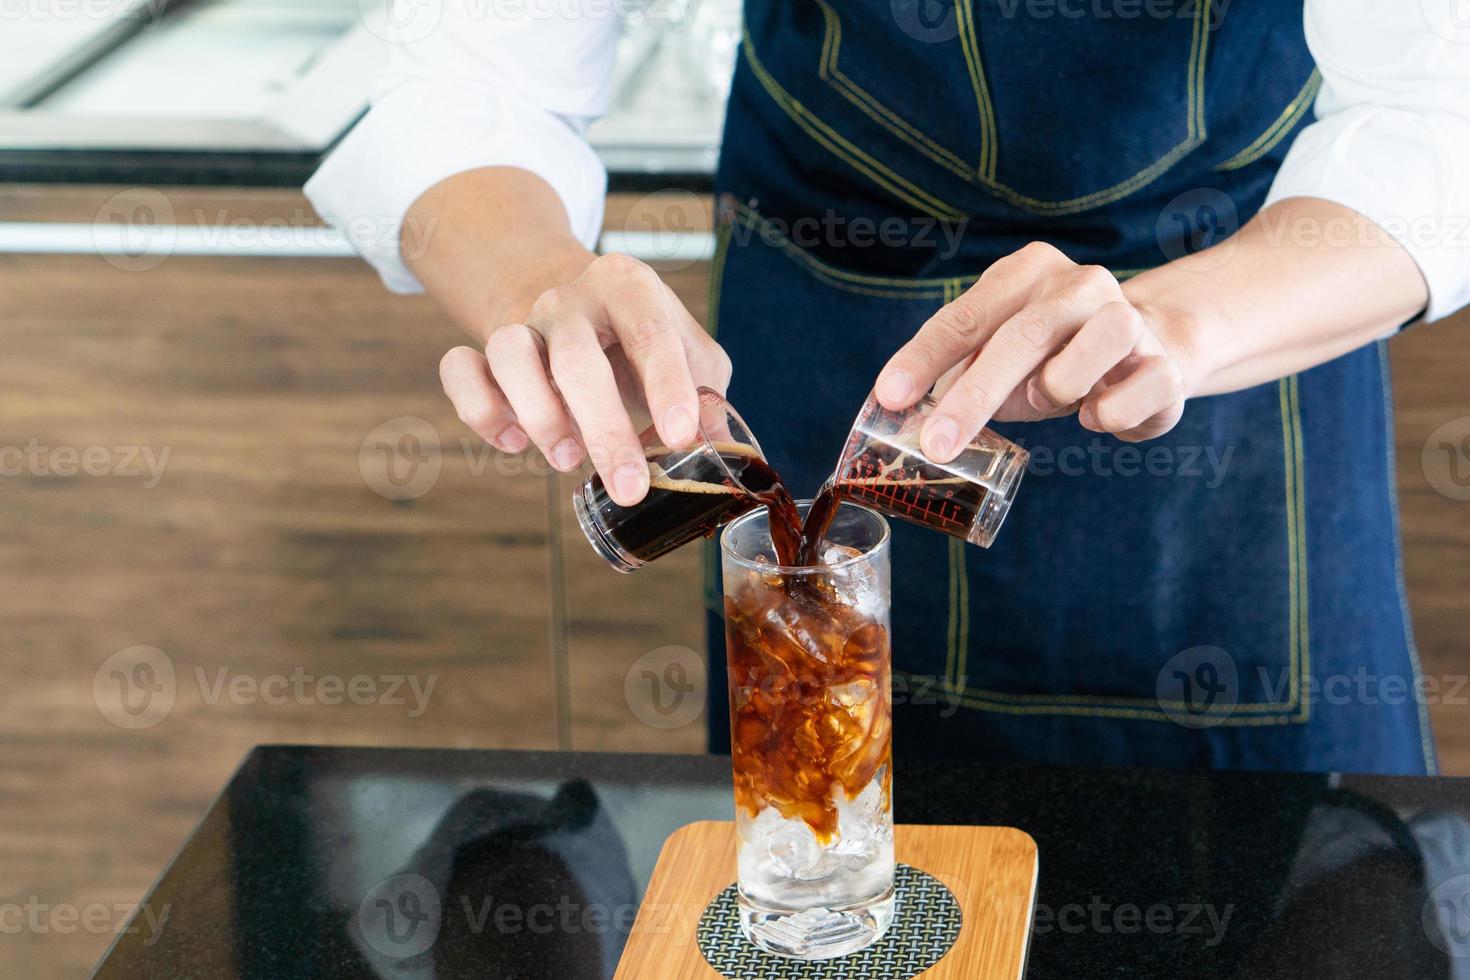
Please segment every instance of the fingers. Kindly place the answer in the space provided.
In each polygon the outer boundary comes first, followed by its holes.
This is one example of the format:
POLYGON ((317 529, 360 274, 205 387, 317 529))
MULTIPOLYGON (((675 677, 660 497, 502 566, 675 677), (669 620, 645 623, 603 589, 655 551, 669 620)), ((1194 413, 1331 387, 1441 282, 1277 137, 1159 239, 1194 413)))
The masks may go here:
POLYGON ((585 454, 576 432, 576 426, 548 377, 542 337, 526 325, 512 324, 497 329, 490 337, 483 360, 487 360, 494 379, 518 417, 522 427, 553 467, 562 472, 568 472, 581 464, 585 454))
POLYGON ((1132 306, 1123 302, 1112 302, 1101 307, 1042 369, 1029 386, 1028 401, 1038 412, 1053 413, 1079 402, 1091 392, 1110 370, 1130 354, 1139 342, 1144 329, 1142 318, 1132 306))
POLYGON ((1185 399, 1185 388, 1182 376, 1176 364, 1165 356, 1148 356, 1137 359, 1125 376, 1085 402, 1079 412, 1079 420, 1084 427, 1093 431, 1114 433, 1121 440, 1133 442, 1154 438, 1173 428, 1182 415, 1185 399))
POLYGON ((527 435, 517 423, 516 413, 492 378, 484 355, 472 348, 462 346, 451 349, 442 359, 439 366, 441 382, 460 419, 480 437, 504 452, 519 453, 528 445, 527 435))
POLYGON ((1000 324, 981 348, 972 365, 953 384, 921 431, 921 446, 930 458, 941 463, 951 460, 1039 368, 1112 296, 1121 296, 1116 278, 1097 266, 1076 266, 1049 279, 1043 296, 1031 302, 1000 324))
POLYGON ((972 288, 956 300, 944 306, 920 328, 916 335, 895 354, 880 373, 875 388, 878 399, 888 409, 899 410, 916 403, 949 369, 983 345, 1002 323, 1022 309, 1036 284, 1048 272, 1071 264, 1056 248, 1036 242, 991 265, 972 288))
POLYGON ((639 380, 649 412, 660 438, 670 447, 685 448, 697 438, 698 398, 682 334, 678 301, 649 267, 625 255, 607 255, 598 260, 598 275, 604 278, 598 294, 602 301, 604 315, 639 380))
POLYGON ((612 498, 620 505, 631 506, 643 498, 649 486, 649 475, 639 439, 621 399, 614 372, 601 346, 595 326, 589 318, 564 310, 556 329, 548 336, 548 358, 552 376, 564 402, 577 426, 591 461, 612 498))

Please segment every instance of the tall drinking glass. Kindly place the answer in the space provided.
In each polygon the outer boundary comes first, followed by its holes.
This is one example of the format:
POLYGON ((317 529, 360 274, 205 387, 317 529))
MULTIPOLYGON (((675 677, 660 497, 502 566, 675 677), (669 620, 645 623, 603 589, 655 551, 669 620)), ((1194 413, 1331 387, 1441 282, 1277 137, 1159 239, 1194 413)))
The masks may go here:
MULTIPOLYGON (((882 516, 867 507, 844 502, 831 523, 821 565, 783 568, 776 563, 765 509, 752 512, 726 526, 722 543, 738 858, 738 900, 743 934, 765 951, 803 959, 822 959, 861 950, 882 936, 894 914, 894 856, 891 803, 890 578, 888 526, 882 516)), ((797 505, 804 518, 810 502, 797 505)))

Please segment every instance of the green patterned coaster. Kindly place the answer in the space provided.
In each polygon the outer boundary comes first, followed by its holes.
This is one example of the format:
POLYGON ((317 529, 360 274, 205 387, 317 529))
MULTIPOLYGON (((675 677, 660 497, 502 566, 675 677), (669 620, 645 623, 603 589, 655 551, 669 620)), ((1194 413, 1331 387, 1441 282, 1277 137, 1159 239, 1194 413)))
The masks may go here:
POLYGON ((941 881, 922 871, 900 863, 895 874, 895 919, 881 940, 861 952, 829 960, 805 962, 772 955, 752 945, 740 932, 736 888, 733 884, 720 893, 704 911, 696 931, 698 946, 709 965, 729 980, 909 980, 938 962, 954 945, 960 932, 962 917, 960 906, 948 888, 941 881))

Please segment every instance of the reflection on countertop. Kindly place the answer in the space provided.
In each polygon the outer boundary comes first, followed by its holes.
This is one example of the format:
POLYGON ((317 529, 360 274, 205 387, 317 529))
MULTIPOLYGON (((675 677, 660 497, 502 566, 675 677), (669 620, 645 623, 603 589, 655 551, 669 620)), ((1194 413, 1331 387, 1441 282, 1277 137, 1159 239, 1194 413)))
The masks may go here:
MULTIPOLYGON (((685 822, 731 817, 729 760, 721 757, 275 747, 252 753, 99 969, 97 977, 176 976, 237 978, 610 976, 663 839, 685 822), (547 929, 510 928, 495 916, 504 909, 550 908, 547 929)), ((1341 978, 1465 980, 1470 957, 1470 780, 1112 769, 1030 768, 912 759, 898 765, 894 806, 901 822, 1011 825, 1029 832, 1040 847, 1041 875, 1028 973, 1031 978, 1341 978)))

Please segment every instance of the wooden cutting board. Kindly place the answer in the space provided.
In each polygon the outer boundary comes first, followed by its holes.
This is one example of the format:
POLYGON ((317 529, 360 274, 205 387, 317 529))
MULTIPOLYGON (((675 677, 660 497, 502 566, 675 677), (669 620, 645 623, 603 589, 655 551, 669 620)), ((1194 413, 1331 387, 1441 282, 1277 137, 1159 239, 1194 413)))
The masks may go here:
MULTIPOLYGON (((1034 908, 1038 862, 1036 843, 1027 834, 1014 828, 900 825, 894 829, 897 861, 921 869, 946 884, 963 910, 963 926, 954 947, 935 965, 919 975, 929 980, 1018 980, 1023 976, 1034 908)), ((671 835, 664 845, 617 970, 614 980, 711 980, 720 976, 703 958, 694 934, 706 906, 736 878, 734 824, 708 821, 686 825, 671 835)))

